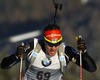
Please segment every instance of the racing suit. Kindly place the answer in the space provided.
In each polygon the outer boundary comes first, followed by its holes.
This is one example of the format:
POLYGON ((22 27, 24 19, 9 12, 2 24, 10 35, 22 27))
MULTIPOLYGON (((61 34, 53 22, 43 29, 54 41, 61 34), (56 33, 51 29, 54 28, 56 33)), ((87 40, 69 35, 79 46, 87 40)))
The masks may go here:
MULTIPOLYGON (((42 43, 41 46, 42 48, 39 53, 34 62, 30 68, 26 70, 25 75, 23 78, 23 80, 61 80, 61 78, 63 74, 61 73, 60 64, 58 53, 58 51, 55 56, 52 56, 52 57, 46 54, 45 52, 44 43, 42 43), (50 65, 46 66, 44 66, 42 62, 46 59, 47 59, 49 58, 51 62, 50 65)), ((64 65, 63 63, 64 70, 65 72, 66 67, 67 69, 68 63, 72 61, 72 58, 75 58, 76 60, 75 64, 80 65, 80 57, 76 50, 72 47, 71 47, 64 43, 62 43, 64 47, 64 53, 66 54, 66 58, 64 55, 64 65)), ((96 65, 93 59, 89 56, 87 52, 86 52, 82 54, 83 58, 82 56, 82 67, 86 70, 90 72, 94 72, 96 69, 96 65)), ((16 54, 13 54, 8 57, 5 57, 2 62, 1 64, 1 68, 6 69, 8 69, 15 65, 16 63, 20 62, 20 58, 16 57, 16 54)), ((39 40, 34 38, 34 40, 33 41, 29 43, 29 48, 25 51, 28 53, 24 56, 26 56, 31 52, 33 51, 36 46, 36 45, 39 41, 39 40)), ((30 59, 31 59, 32 54, 30 55, 29 56, 24 58, 26 61, 26 69, 27 67, 31 61, 30 59)))

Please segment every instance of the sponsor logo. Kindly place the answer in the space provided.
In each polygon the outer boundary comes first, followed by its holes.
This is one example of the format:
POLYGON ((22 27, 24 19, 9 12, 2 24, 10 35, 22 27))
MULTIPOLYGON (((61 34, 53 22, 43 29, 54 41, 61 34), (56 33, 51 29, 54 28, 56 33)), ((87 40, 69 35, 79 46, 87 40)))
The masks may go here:
POLYGON ((45 36, 48 37, 52 37, 57 36, 61 36, 61 34, 52 34, 50 35, 45 36))

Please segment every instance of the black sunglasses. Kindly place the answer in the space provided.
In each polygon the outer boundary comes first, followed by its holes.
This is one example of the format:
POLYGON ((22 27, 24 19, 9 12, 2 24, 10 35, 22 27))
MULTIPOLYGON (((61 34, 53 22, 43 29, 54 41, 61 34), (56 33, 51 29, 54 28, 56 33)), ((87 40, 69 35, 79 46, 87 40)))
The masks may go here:
POLYGON ((55 46, 56 47, 60 45, 61 43, 61 41, 57 43, 54 43, 54 44, 46 41, 47 45, 51 47, 55 46))

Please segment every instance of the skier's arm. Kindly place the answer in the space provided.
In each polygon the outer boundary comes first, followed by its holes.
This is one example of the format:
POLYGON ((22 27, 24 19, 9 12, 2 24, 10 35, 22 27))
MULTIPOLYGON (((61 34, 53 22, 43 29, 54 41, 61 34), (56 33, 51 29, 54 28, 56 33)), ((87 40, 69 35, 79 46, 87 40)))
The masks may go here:
POLYGON ((80 54, 80 50, 82 54, 82 67, 87 70, 87 71, 92 72, 96 71, 97 68, 95 63, 93 59, 89 56, 87 52, 87 48, 86 44, 84 40, 82 40, 82 36, 80 36, 78 37, 80 38, 76 37, 77 45, 78 45, 77 49, 79 50, 79 54, 78 57, 76 59, 76 64, 78 64, 79 66, 80 60, 80 55, 79 57, 80 54))
POLYGON ((16 51, 15 54, 11 55, 12 56, 6 57, 4 58, 1 64, 1 68, 4 69, 8 69, 15 65, 16 63, 20 62, 20 56, 25 54, 24 46, 20 45, 21 46, 18 46, 16 51))
POLYGON ((33 41, 29 43, 29 47, 31 47, 27 49, 25 53, 22 51, 24 51, 22 48, 22 46, 18 46, 15 54, 9 56, 4 58, 1 63, 1 68, 4 69, 9 69, 10 68, 19 62, 20 62, 20 54, 21 56, 23 52, 25 55, 24 54, 24 59, 26 55, 27 57, 28 52, 29 52, 34 48, 34 44, 33 41), (20 49, 19 50, 19 48, 20 48, 20 49))
MULTIPOLYGON (((86 53, 82 53, 82 67, 86 70, 90 72, 92 72, 96 71, 97 67, 96 69, 96 65, 94 61, 87 53, 86 51, 86 53)), ((73 48, 69 46, 66 46, 65 49, 65 54, 69 57, 69 61, 72 61, 73 58, 77 60, 76 61, 75 63, 78 65, 80 65, 80 57, 78 53, 77 55, 77 51, 73 48)))
POLYGON ((9 69, 10 68, 17 63, 20 62, 20 58, 18 58, 15 54, 8 57, 6 57, 2 60, 1 67, 3 69, 9 69))
MULTIPOLYGON (((95 63, 93 59, 89 56, 87 52, 85 53, 83 53, 82 56, 82 68, 83 68, 88 71, 91 72, 97 71, 96 70, 97 68, 95 63)), ((78 57, 76 59, 76 64, 79 65, 80 65, 80 56, 78 54, 78 57)))

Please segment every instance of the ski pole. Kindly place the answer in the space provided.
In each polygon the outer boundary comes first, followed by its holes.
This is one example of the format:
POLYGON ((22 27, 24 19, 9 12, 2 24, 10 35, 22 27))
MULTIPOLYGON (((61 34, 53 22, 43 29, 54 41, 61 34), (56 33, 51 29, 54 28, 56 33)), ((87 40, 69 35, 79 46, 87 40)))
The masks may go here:
POLYGON ((19 56, 21 57, 20 69, 19 80, 22 80, 22 65, 23 55, 19 56))
POLYGON ((82 50, 80 50, 80 80, 82 80, 82 50))
MULTIPOLYGON (((80 58, 80 80, 82 80, 82 50, 79 50, 80 58)), ((79 39, 82 39, 82 36, 80 34, 79 39)), ((78 41, 78 37, 76 37, 76 41, 78 41)))
MULTIPOLYGON (((22 67, 23 55, 23 51, 21 56, 20 54, 21 61, 20 64, 20 71, 19 76, 19 80, 22 80, 22 67)), ((24 46, 24 43, 22 41, 22 46, 24 46)))

